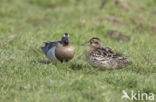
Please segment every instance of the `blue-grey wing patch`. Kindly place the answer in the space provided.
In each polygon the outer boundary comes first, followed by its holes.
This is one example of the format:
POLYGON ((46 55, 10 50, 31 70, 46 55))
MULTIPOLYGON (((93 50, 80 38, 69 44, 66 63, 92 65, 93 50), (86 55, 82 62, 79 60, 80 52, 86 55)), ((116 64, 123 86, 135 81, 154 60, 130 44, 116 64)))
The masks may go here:
POLYGON ((56 47, 56 46, 58 42, 45 42, 45 46, 43 47, 41 47, 41 49, 43 52, 43 54, 44 52, 46 56, 47 54, 47 53, 49 50, 50 49, 54 47, 56 47))

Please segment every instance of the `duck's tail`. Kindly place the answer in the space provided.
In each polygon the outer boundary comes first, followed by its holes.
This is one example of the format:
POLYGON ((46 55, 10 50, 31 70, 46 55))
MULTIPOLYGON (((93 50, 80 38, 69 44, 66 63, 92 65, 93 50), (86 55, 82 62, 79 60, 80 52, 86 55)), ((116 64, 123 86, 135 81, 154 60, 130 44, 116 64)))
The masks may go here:
POLYGON ((46 54, 46 48, 44 47, 40 47, 43 53, 46 54))
POLYGON ((132 63, 132 61, 128 61, 128 65, 131 65, 132 63))
POLYGON ((45 44, 45 46, 44 47, 40 47, 43 53, 46 55, 47 51, 48 51, 48 47, 49 43, 48 42, 44 42, 45 44))
POLYGON ((118 66, 120 68, 122 68, 132 64, 132 62, 131 61, 123 60, 121 61, 119 61, 118 66))

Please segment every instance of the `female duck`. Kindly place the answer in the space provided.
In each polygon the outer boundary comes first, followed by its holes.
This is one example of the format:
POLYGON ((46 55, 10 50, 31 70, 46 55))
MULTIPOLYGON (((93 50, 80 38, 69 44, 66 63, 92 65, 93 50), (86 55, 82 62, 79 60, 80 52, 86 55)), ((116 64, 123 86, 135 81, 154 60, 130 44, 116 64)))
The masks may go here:
POLYGON ((59 60, 61 62, 67 61, 66 62, 70 60, 74 57, 75 50, 74 46, 72 46, 69 40, 69 34, 67 33, 65 33, 62 37, 61 41, 49 42, 45 42, 45 46, 43 47, 41 47, 41 48, 43 52, 47 57, 49 59, 53 61, 55 61, 59 60))
POLYGON ((102 47, 101 44, 101 40, 99 38, 93 37, 95 38, 90 39, 88 43, 81 44, 85 46, 86 45, 90 45, 91 47, 91 49, 86 53, 86 57, 88 61, 93 67, 97 67, 101 69, 113 69, 125 67, 128 65, 132 64, 132 63, 126 60, 126 56, 122 54, 117 53, 111 50, 110 48, 106 47, 102 47))

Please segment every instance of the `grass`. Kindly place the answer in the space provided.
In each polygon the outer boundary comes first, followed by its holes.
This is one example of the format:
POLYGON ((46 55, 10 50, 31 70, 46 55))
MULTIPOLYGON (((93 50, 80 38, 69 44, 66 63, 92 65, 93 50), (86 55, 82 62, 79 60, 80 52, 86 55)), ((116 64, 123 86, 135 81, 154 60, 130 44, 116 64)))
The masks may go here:
MULTIPOLYGON (((127 0, 128 6, 125 7, 122 3, 116 4, 114 0, 110 0, 102 7, 102 0, 27 0, 1 0, 0 7, 0 101, 3 102, 74 102, 129 102, 131 101, 121 99, 122 94, 122 90, 126 90, 129 94, 132 90, 156 94, 156 28, 156 4, 155 0, 127 0), (95 69, 88 64, 85 59, 85 52, 88 48, 80 46, 84 42, 95 36, 100 37, 104 45, 110 47, 114 50, 128 55, 133 64, 123 69, 117 70, 108 70, 102 71, 95 69), (76 48, 76 54, 73 60, 67 63, 54 65, 51 63, 45 64, 44 62, 48 60, 41 51, 40 46, 46 41, 60 40, 60 38, 65 31, 70 34, 71 41, 76 48), (131 40, 126 42, 113 40, 105 36, 109 30, 116 30, 128 36, 130 36, 131 40)), ((148 102, 146 101, 136 101, 139 102, 148 102)))

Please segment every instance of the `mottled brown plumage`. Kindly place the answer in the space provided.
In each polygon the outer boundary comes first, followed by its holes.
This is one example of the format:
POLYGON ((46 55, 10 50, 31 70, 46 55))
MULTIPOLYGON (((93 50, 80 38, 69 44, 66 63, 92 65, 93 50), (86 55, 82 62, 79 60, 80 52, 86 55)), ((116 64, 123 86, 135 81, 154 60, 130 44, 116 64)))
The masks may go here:
POLYGON ((101 47, 101 40, 98 38, 94 38, 90 39, 88 43, 82 44, 85 45, 90 45, 91 47, 91 48, 86 54, 87 61, 92 65, 92 66, 97 67, 101 69, 114 69, 119 68, 126 67, 126 66, 131 64, 131 62, 127 61, 127 56, 126 56, 122 54, 117 53, 113 51, 108 47, 101 47))

